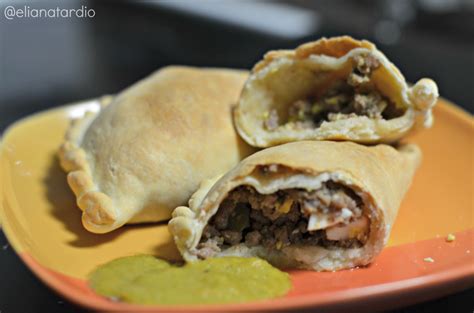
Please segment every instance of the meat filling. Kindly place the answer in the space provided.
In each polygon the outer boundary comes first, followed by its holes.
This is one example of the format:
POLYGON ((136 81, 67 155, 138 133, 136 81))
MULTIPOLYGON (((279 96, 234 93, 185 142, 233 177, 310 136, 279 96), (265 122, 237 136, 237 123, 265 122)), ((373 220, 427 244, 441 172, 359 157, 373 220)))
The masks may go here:
POLYGON ((260 245, 274 249, 280 249, 293 244, 317 245, 329 248, 337 247, 354 248, 363 246, 367 240, 369 224, 368 219, 362 209, 362 201, 352 190, 338 183, 327 181, 319 190, 309 191, 302 189, 285 189, 272 194, 260 194, 251 186, 240 186, 231 191, 221 204, 217 212, 211 219, 204 230, 199 244, 196 250, 197 257, 206 258, 231 246, 243 243, 249 247, 260 245))
POLYGON ((357 55, 353 60, 354 66, 353 70, 345 81, 338 81, 328 90, 323 95, 311 96, 305 99, 301 99, 294 102, 289 106, 287 114, 287 119, 280 121, 279 115, 275 109, 269 111, 264 117, 264 125, 267 130, 274 130, 283 125, 300 129, 311 128, 317 128, 325 121, 334 121, 359 116, 367 116, 374 119, 390 119, 402 116, 404 111, 388 99, 380 94, 370 83, 372 72, 380 66, 379 62, 373 55, 369 54, 365 56, 357 55))

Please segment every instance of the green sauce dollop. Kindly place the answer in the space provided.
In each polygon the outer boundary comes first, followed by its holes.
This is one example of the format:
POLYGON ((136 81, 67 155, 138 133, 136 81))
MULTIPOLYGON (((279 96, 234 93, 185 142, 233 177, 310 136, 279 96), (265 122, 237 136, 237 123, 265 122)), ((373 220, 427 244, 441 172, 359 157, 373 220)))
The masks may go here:
POLYGON ((291 282, 288 274, 273 267, 267 262, 258 258, 246 258, 232 257, 216 258, 187 264, 181 267, 173 266, 152 256, 140 255, 117 259, 99 267, 90 275, 90 286, 99 294, 116 300, 138 304, 163 304, 167 305, 180 304, 203 304, 234 303, 267 299, 285 295, 291 288, 291 282))
POLYGON ((111 298, 115 298, 136 279, 148 271, 156 271, 172 267, 168 262, 156 258, 150 255, 137 255, 135 256, 123 257, 109 262, 98 267, 89 277, 89 285, 99 294, 111 298))

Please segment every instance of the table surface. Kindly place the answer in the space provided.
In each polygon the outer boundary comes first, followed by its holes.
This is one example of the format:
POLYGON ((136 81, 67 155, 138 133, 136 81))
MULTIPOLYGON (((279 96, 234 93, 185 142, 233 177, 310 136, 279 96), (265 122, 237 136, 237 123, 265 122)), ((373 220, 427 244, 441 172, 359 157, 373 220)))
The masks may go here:
MULTIPOLYGON (((96 9, 96 18, 87 21, 76 19, 22 20, 8 21, 0 17, 0 133, 10 124, 21 117, 50 107, 118 91, 159 67, 170 64, 180 64, 250 68, 266 50, 277 48, 289 48, 309 39, 283 40, 253 33, 235 28, 230 29, 207 21, 193 19, 162 11, 138 8, 129 4, 103 1, 85 4, 96 9)), ((406 30, 397 45, 379 45, 389 58, 399 65, 409 81, 414 81, 426 75, 437 81, 443 96, 452 100, 469 112, 473 113, 474 103, 472 80, 474 73, 474 62, 472 41, 462 39, 464 34, 448 35, 438 32, 434 35, 415 28, 406 30)), ((4 235, 0 230, 0 313, 33 312, 84 312, 84 310, 62 299, 39 281, 23 264, 9 245, 4 235)), ((391 312, 474 312, 474 288, 448 296, 391 312)), ((311 38, 341 34, 351 34, 357 37, 371 38, 371 34, 339 25, 335 21, 347 22, 347 18, 341 19, 328 18, 311 38)), ((58 2, 61 7, 77 7, 78 1, 58 2)), ((332 11, 330 7, 320 13, 320 17, 324 19, 324 14, 332 11)), ((359 10, 359 18, 366 12, 359 10)))

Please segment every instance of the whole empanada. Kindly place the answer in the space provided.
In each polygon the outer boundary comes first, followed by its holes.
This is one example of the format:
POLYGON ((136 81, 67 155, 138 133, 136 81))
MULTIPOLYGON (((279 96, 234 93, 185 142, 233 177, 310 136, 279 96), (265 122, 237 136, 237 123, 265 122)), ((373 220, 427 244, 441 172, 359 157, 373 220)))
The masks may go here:
POLYGON ((179 249, 185 260, 192 261, 209 257, 232 256, 258 256, 266 259, 277 266, 287 268, 302 268, 320 271, 335 270, 368 264, 377 256, 387 241, 401 201, 421 160, 421 152, 416 145, 406 145, 396 149, 385 144, 369 147, 349 142, 311 141, 300 141, 265 149, 250 156, 221 178, 206 181, 189 201, 189 207, 177 207, 168 226, 179 249))
POLYGON ((174 208, 187 202, 202 180, 228 170, 251 152, 251 148, 242 141, 234 130, 231 115, 231 108, 236 102, 248 73, 243 71, 220 69, 203 69, 173 66, 162 69, 120 93, 98 113, 88 113, 81 119, 73 122, 59 151, 61 165, 68 174, 68 182, 77 198, 77 204, 82 211, 82 221, 85 228, 93 233, 103 233, 111 231, 127 223, 137 223, 167 220, 174 208))
POLYGON ((432 109, 438 98, 438 87, 431 79, 421 79, 413 86, 409 86, 400 72, 373 44, 367 41, 358 41, 348 37, 336 37, 303 44, 294 50, 271 51, 265 55, 264 59, 255 65, 245 85, 239 102, 234 114, 235 123, 240 135, 251 145, 259 147, 267 147, 283 143, 300 140, 347 140, 362 143, 391 143, 401 138, 413 129, 432 126, 432 109))

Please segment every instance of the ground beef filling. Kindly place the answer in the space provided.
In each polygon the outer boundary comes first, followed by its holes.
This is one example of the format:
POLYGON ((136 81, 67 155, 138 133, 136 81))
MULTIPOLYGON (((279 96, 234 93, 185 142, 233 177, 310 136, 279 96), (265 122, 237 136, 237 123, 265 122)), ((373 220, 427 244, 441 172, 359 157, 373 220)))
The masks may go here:
POLYGON ((334 121, 359 116, 367 116, 374 119, 383 119, 387 120, 402 116, 404 111, 371 87, 370 81, 371 73, 380 66, 379 62, 373 55, 369 54, 365 56, 359 55, 353 58, 354 65, 354 69, 345 81, 340 81, 336 83, 322 95, 313 96, 295 101, 289 106, 286 120, 280 121, 280 117, 275 109, 269 111, 264 118, 264 127, 269 130, 274 130, 283 125, 301 129, 310 128, 317 128, 325 121, 334 121))
POLYGON ((350 215, 344 222, 349 222, 362 216, 362 201, 352 190, 342 185, 330 181, 323 184, 322 188, 315 191, 307 191, 303 189, 285 189, 269 195, 260 194, 251 186, 240 186, 230 192, 204 230, 199 244, 196 251, 197 257, 206 258, 231 246, 243 243, 250 247, 260 245, 270 248, 280 249, 293 244, 317 245, 329 248, 336 247, 354 248, 363 246, 367 239, 367 230, 350 239, 338 240, 329 240, 326 235, 326 229, 321 229, 312 231, 308 231, 308 223, 312 223, 311 215, 319 214, 327 219, 323 222, 331 224, 343 214, 350 215))

